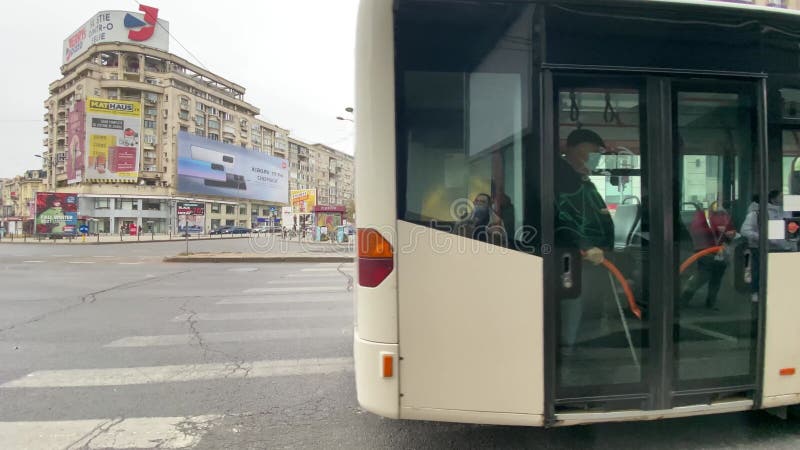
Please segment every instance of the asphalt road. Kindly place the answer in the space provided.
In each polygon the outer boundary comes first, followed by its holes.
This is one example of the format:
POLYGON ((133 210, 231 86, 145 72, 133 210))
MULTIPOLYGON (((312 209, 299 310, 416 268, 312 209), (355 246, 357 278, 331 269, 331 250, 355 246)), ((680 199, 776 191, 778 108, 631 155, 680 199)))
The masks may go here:
MULTIPOLYGON (((785 421, 757 412, 640 423, 610 424, 546 430, 540 429, 385 420, 360 410, 356 402, 352 369, 352 298, 338 264, 166 264, 160 257, 175 253, 174 243, 64 247, 0 245, 0 448, 198 448, 202 449, 271 448, 660 448, 800 448, 800 420, 785 421)), ((347 264, 340 268, 347 274, 352 270, 347 264)))

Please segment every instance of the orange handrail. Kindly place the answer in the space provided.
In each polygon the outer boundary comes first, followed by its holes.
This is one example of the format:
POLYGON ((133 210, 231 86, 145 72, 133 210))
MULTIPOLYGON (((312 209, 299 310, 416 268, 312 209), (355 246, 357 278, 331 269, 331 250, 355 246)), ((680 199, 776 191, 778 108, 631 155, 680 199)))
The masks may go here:
MULTIPOLYGON (((627 299, 628 304, 631 311, 638 319, 642 320, 642 314, 641 310, 636 303, 635 300, 634 294, 627 281, 619 269, 612 263, 608 260, 604 259, 601 264, 615 277, 622 287, 627 299)), ((585 256, 585 252, 580 252, 585 256)))
POLYGON ((707 248, 696 253, 691 256, 681 264, 679 270, 679 274, 681 274, 690 266, 699 259, 705 256, 713 253, 717 253, 721 252, 724 248, 723 246, 715 246, 707 248))

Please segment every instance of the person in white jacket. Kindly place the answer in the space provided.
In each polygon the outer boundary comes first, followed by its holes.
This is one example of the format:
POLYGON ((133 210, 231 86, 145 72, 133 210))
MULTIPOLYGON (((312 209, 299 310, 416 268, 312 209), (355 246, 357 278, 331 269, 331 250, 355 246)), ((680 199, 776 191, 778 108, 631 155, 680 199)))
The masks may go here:
MULTIPOLYGON (((751 250, 752 266, 752 280, 751 284, 752 290, 752 301, 758 301, 758 293, 760 285, 760 260, 758 251, 760 235, 759 230, 759 196, 755 195, 751 204, 749 205, 747 214, 741 228, 741 234, 748 240, 748 246, 751 250)), ((787 216, 784 212, 782 206, 782 193, 778 190, 771 190, 768 195, 768 202, 767 206, 768 220, 781 220, 787 216)), ((790 251, 795 249, 793 243, 783 239, 769 239, 769 249, 772 251, 790 251)))

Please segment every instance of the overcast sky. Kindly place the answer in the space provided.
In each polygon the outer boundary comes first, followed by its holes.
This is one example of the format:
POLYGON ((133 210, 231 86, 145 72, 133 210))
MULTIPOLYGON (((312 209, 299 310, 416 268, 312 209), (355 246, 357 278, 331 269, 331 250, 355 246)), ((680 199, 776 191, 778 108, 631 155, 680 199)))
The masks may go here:
MULTIPOLYGON (((353 154, 353 122, 335 120, 336 115, 347 115, 342 109, 353 104, 355 21, 358 0, 261 0, 257 1, 152 0, 141 3, 159 8, 159 18, 169 21, 170 34, 188 49, 190 55, 172 38, 169 51, 246 88, 245 100, 261 109, 260 118, 291 130, 292 136, 310 143, 320 142, 353 154)), ((6 8, 0 18, 0 48, 5 68, 0 74, 3 107, 0 111, 0 132, 3 156, 0 163, 0 178, 22 174, 26 169, 41 168, 41 160, 32 155, 43 152, 44 102, 48 96, 47 85, 59 78, 63 40, 97 12, 103 10, 139 11, 135 0, 85 0, 69 2, 27 0, 6 8)))

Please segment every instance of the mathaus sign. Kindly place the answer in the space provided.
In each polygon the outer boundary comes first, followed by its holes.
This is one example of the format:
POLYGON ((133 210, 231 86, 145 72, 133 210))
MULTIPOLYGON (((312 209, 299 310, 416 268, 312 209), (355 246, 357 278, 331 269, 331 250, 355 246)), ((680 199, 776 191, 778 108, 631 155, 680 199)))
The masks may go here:
POLYGON ((62 63, 66 64, 72 61, 87 50, 91 45, 107 42, 132 43, 144 45, 165 51, 169 51, 169 44, 168 21, 158 19, 158 9, 148 6, 140 5, 139 9, 142 13, 134 13, 123 11, 102 11, 97 13, 82 26, 65 39, 63 44, 62 63))

